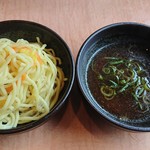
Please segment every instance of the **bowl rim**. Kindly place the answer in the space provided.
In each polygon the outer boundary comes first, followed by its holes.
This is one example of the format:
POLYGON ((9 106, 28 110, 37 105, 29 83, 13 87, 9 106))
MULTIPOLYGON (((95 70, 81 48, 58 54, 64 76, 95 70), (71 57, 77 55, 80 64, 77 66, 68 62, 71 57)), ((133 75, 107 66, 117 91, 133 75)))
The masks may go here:
POLYGON ((56 103, 56 105, 52 108, 48 114, 38 120, 31 122, 28 123, 23 126, 10 129, 0 129, 0 134, 11 134, 20 133, 31 130, 40 126, 47 122, 51 117, 53 115, 59 110, 61 109, 64 104, 67 100, 68 97, 71 92, 74 83, 75 75, 75 64, 71 49, 69 47, 62 37, 55 31, 48 27, 44 25, 33 21, 23 20, 3 20, 5 21, 0 21, 0 25, 3 24, 9 24, 13 23, 20 24, 29 24, 29 25, 38 27, 43 29, 47 31, 52 33, 57 39, 59 39, 66 49, 68 54, 68 56, 70 59, 71 65, 70 63, 71 69, 70 75, 71 79, 67 89, 64 91, 66 91, 61 101, 58 102, 60 103, 56 103))
POLYGON ((136 22, 116 22, 118 23, 113 23, 105 26, 98 29, 88 36, 81 46, 78 53, 76 60, 76 76, 79 88, 81 91, 85 99, 88 103, 95 111, 112 124, 121 128, 121 129, 125 129, 129 131, 131 131, 146 132, 150 131, 150 127, 140 127, 134 126, 127 124, 125 124, 114 119, 101 111, 100 107, 98 107, 99 104, 97 103, 95 99, 89 98, 88 94, 87 96, 87 91, 85 91, 81 81, 80 74, 79 63, 83 58, 83 53, 85 50, 86 45, 98 34, 99 34, 103 31, 107 30, 111 28, 123 26, 138 26, 143 28, 147 28, 150 29, 150 26, 148 25, 136 22), (95 106, 92 102, 92 101, 94 102, 95 100, 95 106))

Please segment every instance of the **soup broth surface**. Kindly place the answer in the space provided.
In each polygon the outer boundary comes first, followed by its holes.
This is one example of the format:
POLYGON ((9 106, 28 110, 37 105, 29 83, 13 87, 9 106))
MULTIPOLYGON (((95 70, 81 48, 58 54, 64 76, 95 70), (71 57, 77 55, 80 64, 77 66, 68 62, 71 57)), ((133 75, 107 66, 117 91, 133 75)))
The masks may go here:
POLYGON ((122 93, 117 94, 112 100, 106 100, 100 91, 100 81, 97 76, 97 74, 93 71, 92 66, 94 62, 94 70, 100 72, 102 71, 102 67, 106 64, 106 60, 105 57, 117 57, 125 59, 133 59, 141 62, 145 67, 144 69, 146 70, 148 80, 150 81, 149 75, 150 69, 150 61, 148 53, 149 53, 149 49, 145 48, 139 46, 134 44, 127 45, 123 45, 119 44, 121 45, 111 45, 107 47, 105 47, 96 52, 90 60, 87 69, 87 81, 88 87, 90 90, 91 94, 93 97, 100 105, 103 109, 111 114, 115 117, 120 119, 124 121, 135 121, 135 122, 144 120, 150 118, 150 112, 149 110, 145 112, 141 111, 139 107, 136 103, 133 97, 130 92, 122 93))

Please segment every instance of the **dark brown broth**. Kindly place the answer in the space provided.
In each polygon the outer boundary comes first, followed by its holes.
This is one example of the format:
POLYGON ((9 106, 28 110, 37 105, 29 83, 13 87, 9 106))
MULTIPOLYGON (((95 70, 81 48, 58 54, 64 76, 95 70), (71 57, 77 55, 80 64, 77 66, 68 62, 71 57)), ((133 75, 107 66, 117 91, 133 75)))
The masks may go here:
POLYGON ((106 61, 104 58, 105 57, 119 57, 127 59, 133 59, 137 60, 141 62, 146 66, 145 68, 149 75, 150 69, 150 62, 149 57, 147 54, 148 49, 143 49, 135 45, 125 46, 123 47, 122 45, 118 46, 119 45, 115 46, 115 45, 103 49, 101 50, 92 57, 88 66, 87 73, 87 80, 88 86, 91 92, 91 93, 96 100, 101 106, 103 108, 110 113, 119 118, 126 121, 130 121, 132 120, 137 121, 142 119, 148 118, 150 114, 150 111, 144 113, 140 110, 138 105, 135 102, 133 98, 130 93, 122 94, 120 94, 115 97, 111 100, 109 100, 109 101, 104 98, 100 91, 99 81, 96 74, 92 69, 92 63, 96 64, 94 68, 98 71, 102 70, 103 65, 107 62, 106 61))

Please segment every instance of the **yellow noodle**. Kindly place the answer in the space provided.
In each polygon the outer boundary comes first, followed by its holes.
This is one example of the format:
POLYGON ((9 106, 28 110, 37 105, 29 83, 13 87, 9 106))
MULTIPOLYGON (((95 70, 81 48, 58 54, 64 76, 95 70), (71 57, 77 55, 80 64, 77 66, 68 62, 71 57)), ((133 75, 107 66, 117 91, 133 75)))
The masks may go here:
POLYGON ((63 72, 61 68, 58 67, 58 64, 61 64, 61 59, 55 56, 55 52, 51 49, 46 49, 46 44, 42 44, 38 38, 36 43, 30 43, 23 39, 19 39, 15 42, 9 39, 5 38, 1 38, 0 41, 0 129, 10 129, 16 127, 20 124, 26 123, 37 120, 41 118, 46 115, 55 104, 58 100, 59 94, 63 87, 66 79, 63 72))

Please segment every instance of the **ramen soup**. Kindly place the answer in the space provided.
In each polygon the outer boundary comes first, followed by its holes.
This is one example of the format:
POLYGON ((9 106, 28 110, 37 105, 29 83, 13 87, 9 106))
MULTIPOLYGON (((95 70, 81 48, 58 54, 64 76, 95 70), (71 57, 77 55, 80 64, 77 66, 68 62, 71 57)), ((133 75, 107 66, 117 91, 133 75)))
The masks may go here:
POLYGON ((115 117, 124 121, 135 121, 135 122, 144 120, 149 118, 150 114, 150 74, 149 76, 150 70, 150 63, 149 56, 146 54, 149 53, 149 49, 144 48, 144 49, 139 46, 133 45, 127 46, 117 45, 117 48, 116 45, 101 49, 93 56, 89 62, 87 69, 87 80, 88 86, 93 97, 100 105, 104 110, 111 114, 115 117))

